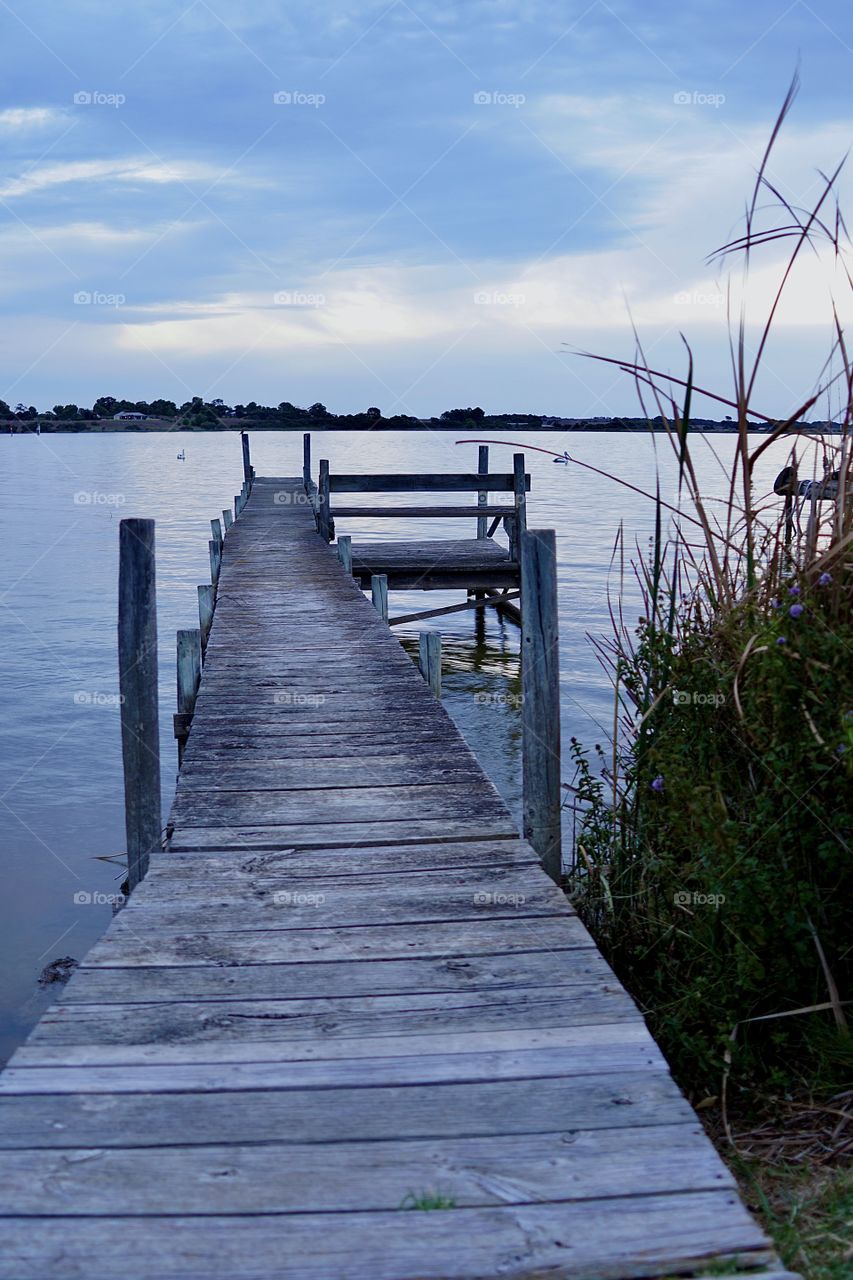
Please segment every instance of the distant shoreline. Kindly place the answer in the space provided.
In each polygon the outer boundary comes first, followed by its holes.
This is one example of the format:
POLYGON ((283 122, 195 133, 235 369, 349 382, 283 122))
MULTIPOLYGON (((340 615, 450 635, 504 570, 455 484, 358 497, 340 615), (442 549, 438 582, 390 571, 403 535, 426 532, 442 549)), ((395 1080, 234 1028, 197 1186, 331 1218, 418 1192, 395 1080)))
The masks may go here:
MULTIPOLYGON (((368 426, 328 422, 311 422, 287 423, 245 418, 224 421, 217 425, 199 425, 177 424, 168 419, 149 419, 145 421, 87 420, 17 420, 0 422, 0 435, 131 433, 144 435, 163 433, 200 434, 241 431, 307 433, 342 432, 395 432, 416 434, 425 432, 480 433, 503 431, 515 434, 547 433, 558 434, 666 432, 667 428, 660 422, 620 418, 593 421, 577 420, 555 424, 552 419, 541 425, 487 418, 477 423, 434 421, 423 421, 419 426, 405 426, 380 420, 368 426)), ((698 419, 690 423, 690 433, 735 434, 738 430, 736 422, 698 419)), ((842 430, 840 424, 821 422, 801 422, 791 426, 788 433, 837 434, 842 430)), ((767 434, 779 424, 759 422, 750 424, 750 433, 767 434)))

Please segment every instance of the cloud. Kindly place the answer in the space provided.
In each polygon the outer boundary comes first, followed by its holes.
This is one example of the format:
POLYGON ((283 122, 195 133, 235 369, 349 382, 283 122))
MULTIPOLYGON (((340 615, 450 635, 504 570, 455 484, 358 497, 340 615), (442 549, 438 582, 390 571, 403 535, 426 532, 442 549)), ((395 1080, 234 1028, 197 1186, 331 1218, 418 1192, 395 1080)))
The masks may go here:
POLYGON ((62 118, 63 113, 51 107, 13 107, 0 111, 0 129, 5 131, 35 129, 59 122, 62 118))
POLYGON ((213 166, 198 162, 174 162, 131 157, 110 159, 62 162, 32 169, 0 185, 0 197, 6 199, 20 197, 58 186, 72 184, 113 182, 128 185, 143 183, 157 185, 189 183, 195 181, 215 182, 221 177, 222 171, 213 166))

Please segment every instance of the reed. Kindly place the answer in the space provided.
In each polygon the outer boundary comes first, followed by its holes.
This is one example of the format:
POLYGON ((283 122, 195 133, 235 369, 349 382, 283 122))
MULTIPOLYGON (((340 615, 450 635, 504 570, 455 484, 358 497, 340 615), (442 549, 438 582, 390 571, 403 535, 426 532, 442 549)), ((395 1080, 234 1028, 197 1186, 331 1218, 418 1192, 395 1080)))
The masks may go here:
POLYGON ((616 541, 617 572, 637 576, 644 610, 635 628, 611 602, 612 633, 596 645, 614 687, 614 740, 592 752, 573 739, 575 836, 569 892, 618 974, 642 1005, 681 1082, 699 1096, 719 1094, 721 1081, 749 1082, 834 1075, 849 1058, 848 1003, 853 997, 849 904, 853 896, 853 622, 851 422, 853 370, 837 305, 830 300, 831 350, 814 386, 777 422, 759 409, 757 389, 782 303, 800 259, 819 262, 829 254, 841 265, 844 288, 853 291, 846 265, 847 237, 837 195, 839 168, 823 176, 813 207, 801 211, 783 198, 768 177, 770 157, 797 94, 793 82, 775 124, 746 210, 744 233, 711 256, 729 269, 732 388, 726 395, 697 384, 689 344, 683 378, 673 378, 648 365, 639 340, 633 361, 606 360, 633 377, 647 416, 660 415, 677 464, 678 502, 666 504, 657 490, 654 534, 648 555, 616 541), (701 396, 730 407, 738 429, 723 503, 709 503, 698 476, 690 413, 701 396), (778 441, 790 442, 788 483, 835 476, 833 501, 789 499, 759 490, 755 464, 778 441), (755 257, 776 252, 779 241, 787 244, 775 294, 754 333, 746 286, 755 257), (837 406, 838 435, 818 435, 798 427, 817 405, 837 406), (756 443, 754 425, 773 423, 756 443))

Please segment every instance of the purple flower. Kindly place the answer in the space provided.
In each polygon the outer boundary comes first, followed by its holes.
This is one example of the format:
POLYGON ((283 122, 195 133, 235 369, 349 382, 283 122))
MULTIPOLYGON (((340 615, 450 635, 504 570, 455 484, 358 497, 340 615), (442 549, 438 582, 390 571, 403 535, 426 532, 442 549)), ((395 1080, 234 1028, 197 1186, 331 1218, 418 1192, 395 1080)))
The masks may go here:
POLYGON ((823 572, 820 576, 818 580, 818 586, 824 586, 829 585, 832 581, 832 576, 827 572, 823 572))
POLYGON ((847 749, 845 744, 839 744, 836 749, 836 755, 843 755, 847 749))
POLYGON ((775 597, 770 600, 770 604, 773 609, 779 609, 781 606, 781 601, 775 597))
POLYGON ((797 619, 804 613, 804 607, 800 604, 793 604, 788 611, 790 617, 797 619))
POLYGON ((777 645, 783 645, 787 643, 787 639, 784 635, 780 635, 776 641, 777 645))
POLYGON ((663 792, 664 788, 664 779, 662 775, 657 775, 651 783, 651 789, 657 793, 663 792))
POLYGON ((800 590, 799 586, 795 584, 789 587, 789 595, 794 596, 799 596, 800 590))

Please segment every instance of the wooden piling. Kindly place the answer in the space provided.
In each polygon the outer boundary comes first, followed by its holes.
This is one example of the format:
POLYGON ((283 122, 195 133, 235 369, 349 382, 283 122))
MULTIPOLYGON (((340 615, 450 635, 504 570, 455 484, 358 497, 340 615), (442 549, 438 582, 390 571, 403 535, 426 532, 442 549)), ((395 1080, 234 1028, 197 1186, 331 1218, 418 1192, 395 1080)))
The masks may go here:
POLYGON ((331 542, 332 534, 331 529, 330 496, 329 461, 323 458, 319 465, 318 506, 317 516, 318 520, 318 530, 327 542, 331 542))
POLYGON ((554 530, 535 530, 521 532, 522 634, 522 733, 523 833, 539 855, 544 870, 558 883, 561 875, 561 805, 560 712, 556 541, 554 530))
POLYGON ((221 523, 219 519, 212 519, 210 522, 211 531, 213 540, 221 545, 223 541, 223 532, 221 523))
POLYGON ((388 577, 384 574, 371 576, 371 588, 372 602, 383 620, 387 622, 389 617, 388 606, 388 577))
POLYGON ((244 481, 247 486, 251 485, 253 474, 250 458, 250 450, 248 434, 244 431, 241 431, 241 439, 244 481))
POLYGON ((211 584, 198 585, 199 626, 202 649, 202 654, 206 648, 213 617, 215 602, 215 587, 211 584))
POLYGON ((233 515, 231 509, 223 509, 224 531, 226 535, 233 523, 233 515))
MULTIPOLYGON (((478 474, 487 474, 489 465, 489 446, 479 446, 478 455, 478 474)), ((487 533, 487 519, 484 515, 477 518, 477 540, 486 539, 487 533)), ((488 502, 488 491, 479 491, 477 495, 477 506, 486 506, 488 502)))
POLYGON ((352 573, 352 540, 350 535, 340 535, 337 540, 337 552, 340 563, 347 573, 352 573))
POLYGON ((441 649, 442 645, 440 633, 435 631, 424 631, 419 634, 419 667, 422 675, 436 698, 441 700, 441 649))
POLYGON ((526 529, 526 498, 525 465, 524 454, 513 454, 513 473, 514 517, 510 532, 511 540, 510 553, 511 559, 520 562, 520 545, 522 536, 526 529))
POLYGON ((221 564, 221 543, 211 539, 209 542, 209 552, 211 576, 211 581, 214 587, 217 585, 218 581, 221 564))
POLYGON ((183 756, 201 677, 202 654, 200 629, 182 629, 177 631, 177 660, 176 664, 177 686, 177 713, 175 717, 175 735, 178 745, 178 763, 180 768, 183 761, 183 756))
POLYGON ((125 519, 120 522, 119 560, 118 638, 120 705, 129 891, 133 890, 146 873, 151 851, 161 847, 161 819, 155 548, 155 525, 153 520, 125 519))
POLYGON ((310 433, 303 433, 303 482, 307 493, 310 492, 311 482, 311 438, 310 433))

